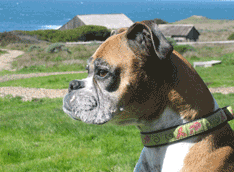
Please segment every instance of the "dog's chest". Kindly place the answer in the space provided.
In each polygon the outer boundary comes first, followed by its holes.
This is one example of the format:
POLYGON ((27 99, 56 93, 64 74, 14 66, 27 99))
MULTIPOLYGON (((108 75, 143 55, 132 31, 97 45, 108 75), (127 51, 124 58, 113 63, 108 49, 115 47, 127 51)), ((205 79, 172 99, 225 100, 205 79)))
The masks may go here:
POLYGON ((179 172, 182 168, 184 159, 189 151, 190 148, 194 145, 196 138, 197 137, 192 137, 194 138, 187 139, 186 141, 164 146, 154 148, 150 148, 144 147, 142 151, 139 159, 138 162, 135 167, 134 172, 153 172, 151 171, 158 172, 169 172, 167 171, 179 172))

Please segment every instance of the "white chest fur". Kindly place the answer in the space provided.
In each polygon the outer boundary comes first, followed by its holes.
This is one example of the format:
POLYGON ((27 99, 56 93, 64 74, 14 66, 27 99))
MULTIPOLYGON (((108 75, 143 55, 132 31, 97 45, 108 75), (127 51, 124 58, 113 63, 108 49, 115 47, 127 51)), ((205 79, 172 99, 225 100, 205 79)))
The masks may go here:
MULTIPOLYGON (((196 136, 185 140, 175 143, 168 145, 152 148, 150 148, 144 147, 141 153, 140 157, 136 166, 135 167, 134 172, 178 172, 182 169, 184 161, 184 159, 189 151, 189 150, 196 142, 197 138, 196 136)), ((173 113, 173 112, 170 108, 166 108, 161 118, 149 124, 143 126, 139 126, 139 128, 143 131, 154 131, 185 123, 186 121, 182 119, 180 119, 178 114, 173 113), (170 121, 169 123, 168 119, 169 117, 170 121)), ((214 100, 214 111, 218 109, 219 107, 215 99, 214 100)))
POLYGON ((185 140, 186 141, 176 143, 169 145, 154 148, 150 148, 144 147, 141 153, 140 158, 134 170, 134 172, 177 172, 181 170, 183 166, 183 161, 191 146, 195 143, 196 137, 192 137, 192 138, 185 140))

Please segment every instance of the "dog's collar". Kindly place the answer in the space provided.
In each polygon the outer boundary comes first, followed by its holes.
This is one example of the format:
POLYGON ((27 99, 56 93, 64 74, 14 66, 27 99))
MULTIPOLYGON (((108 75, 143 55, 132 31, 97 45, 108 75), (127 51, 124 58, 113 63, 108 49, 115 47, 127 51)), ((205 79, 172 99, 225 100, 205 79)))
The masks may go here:
POLYGON ((230 120, 234 119, 233 114, 233 112, 231 106, 228 106, 221 109, 219 109, 206 118, 201 118, 191 122, 181 125, 162 130, 150 132, 141 132, 141 136, 142 142, 146 147, 155 147, 164 145, 176 142, 180 140, 188 138, 198 134, 203 133, 209 130, 211 130, 220 125, 230 120))

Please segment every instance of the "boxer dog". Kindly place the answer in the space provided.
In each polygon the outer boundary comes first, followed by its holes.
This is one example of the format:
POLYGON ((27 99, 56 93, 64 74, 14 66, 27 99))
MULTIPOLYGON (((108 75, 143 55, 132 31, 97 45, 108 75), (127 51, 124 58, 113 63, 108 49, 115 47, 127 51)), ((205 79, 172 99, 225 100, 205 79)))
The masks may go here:
POLYGON ((89 60, 87 65, 88 75, 86 79, 71 81, 69 85, 69 93, 64 97, 63 104, 63 110, 74 119, 79 120, 91 124, 99 124, 110 123, 120 125, 136 125, 141 132, 142 141, 145 146, 142 151, 139 160, 134 169, 135 172, 222 172, 229 172, 234 171, 234 134, 227 121, 233 118, 229 114, 219 107, 206 85, 188 61, 176 52, 154 23, 149 21, 137 22, 125 31, 119 34, 111 36, 100 46, 89 60))

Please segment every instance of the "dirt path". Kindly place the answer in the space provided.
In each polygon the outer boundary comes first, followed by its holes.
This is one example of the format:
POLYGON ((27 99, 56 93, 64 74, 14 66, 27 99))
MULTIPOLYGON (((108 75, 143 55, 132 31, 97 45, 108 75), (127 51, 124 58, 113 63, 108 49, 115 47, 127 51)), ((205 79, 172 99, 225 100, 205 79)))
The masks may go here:
MULTIPOLYGON (((5 97, 5 96, 10 94, 14 97, 19 96, 21 96, 23 101, 29 101, 33 99, 34 98, 41 98, 45 97, 52 98, 62 97, 67 93, 67 89, 53 89, 33 88, 13 87, 0 87, 0 97, 5 97)), ((10 80, 14 80, 26 78, 36 77, 54 75, 64 74, 85 73, 85 71, 71 71, 67 72, 61 72, 41 73, 21 74, 16 74, 0 76, 0 83, 5 82, 10 80)), ((13 71, 11 67, 11 63, 14 59, 15 58, 25 53, 22 51, 14 50, 0 49, 9 52, 0 56, 0 71, 4 69, 13 71)))
POLYGON ((4 69, 7 70, 11 70, 12 72, 11 66, 11 62, 13 62, 14 58, 15 58, 25 53, 22 51, 17 50, 13 50, 1 49, 1 50, 9 52, 0 56, 0 71, 4 69))
POLYGON ((234 41, 211 41, 207 42, 179 42, 176 44, 181 45, 187 45, 185 44, 191 45, 206 44, 234 44, 234 41))
POLYGON ((22 97, 22 100, 25 101, 30 101, 34 98, 45 98, 43 97, 53 98, 64 97, 65 95, 68 91, 68 89, 51 89, 35 88, 31 88, 13 87, 0 87, 0 97, 5 97, 5 96, 10 94, 14 97, 18 96, 22 97))
MULTIPOLYGON (((41 98, 46 97, 51 98, 64 97, 68 90, 66 89, 54 89, 32 88, 12 87, 0 87, 0 97, 3 97, 9 94, 10 94, 14 97, 17 96, 21 96, 23 101, 29 101, 33 99, 34 98, 41 98)), ((75 71, 71 72, 61 72, 45 73, 41 73, 21 74, 16 74, 10 75, 0 76, 0 83, 3 82, 10 80, 15 80, 25 78, 54 75, 63 74, 81 73, 85 73, 82 71, 75 71)), ((13 60, 15 58, 18 56, 23 54, 24 52, 16 50, 9 50, 1 49, 6 51, 10 54, 4 54, 0 56, 0 70, 6 69, 7 70, 12 70, 11 68, 11 64, 10 64, 13 60)), ((224 87, 221 87, 217 88, 210 88, 211 93, 220 93, 225 94, 234 93, 234 87, 222 88, 224 87)))

